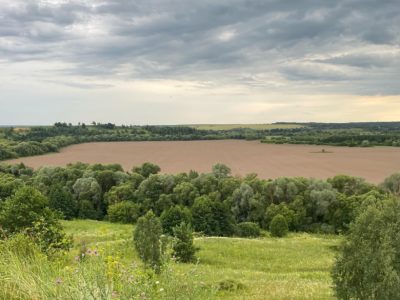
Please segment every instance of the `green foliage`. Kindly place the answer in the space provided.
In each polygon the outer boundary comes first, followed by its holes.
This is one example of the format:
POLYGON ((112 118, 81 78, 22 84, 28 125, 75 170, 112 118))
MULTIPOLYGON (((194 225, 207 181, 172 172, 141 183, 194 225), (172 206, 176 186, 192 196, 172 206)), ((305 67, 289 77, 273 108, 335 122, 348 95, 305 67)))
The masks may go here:
POLYGON ((152 174, 156 174, 161 170, 160 167, 154 164, 147 162, 146 162, 141 165, 142 166, 136 167, 134 167, 132 171, 141 175, 146 178, 150 176, 152 174))
POLYGON ((97 219, 99 218, 99 214, 98 210, 95 209, 92 202, 88 200, 80 200, 78 206, 78 217, 82 219, 97 219))
POLYGON ((213 235, 217 236, 232 235, 234 232, 233 219, 228 207, 224 204, 217 201, 212 201, 208 196, 202 196, 196 199, 191 209, 192 213, 192 223, 195 231, 202 232, 207 235, 213 235))
POLYGON ((25 234, 30 237, 43 253, 49 254, 53 254, 57 251, 64 250, 69 250, 72 246, 72 237, 66 236, 60 223, 53 219, 44 217, 42 217, 33 223, 31 227, 26 228, 25 234))
POLYGON ((161 240, 162 231, 162 227, 160 221, 154 214, 150 209, 144 216, 139 218, 136 226, 134 232, 133 238, 137 252, 138 252, 139 256, 146 266, 152 267, 154 270, 159 271, 163 263, 164 247, 161 240))
POLYGON ((194 240, 192 230, 189 224, 183 222, 173 228, 173 232, 174 240, 172 249, 173 251, 173 256, 180 262, 186 263, 190 262, 194 262, 196 259, 195 254, 198 249, 194 245, 194 240))
POLYGON ((77 206, 76 202, 71 193, 62 186, 60 184, 56 184, 51 187, 48 197, 49 199, 49 207, 54 210, 58 211, 62 213, 65 219, 70 219, 74 218, 77 214, 77 206))
POLYGON ((279 205, 273 204, 272 204, 266 209, 264 225, 265 228, 269 228, 270 225, 274 217, 278 215, 279 214, 285 217, 286 222, 287 221, 289 229, 294 230, 296 229, 296 217, 295 212, 286 205, 286 203, 280 203, 279 205))
POLYGON ((165 210, 164 210, 160 217, 160 219, 164 233, 171 235, 173 234, 173 228, 179 225, 183 222, 188 225, 191 224, 191 214, 189 209, 184 207, 179 206, 175 206, 165 210))
POLYGON ((173 197, 175 201, 175 203, 182 205, 189 206, 193 205, 194 201, 198 196, 199 198, 199 193, 197 189, 192 183, 188 182, 181 182, 174 187, 173 192, 173 197))
POLYGON ((288 232, 288 225, 286 220, 285 217, 279 214, 272 219, 272 220, 269 228, 272 236, 277 237, 284 237, 288 232))
POLYGON ((3 203, 0 209, 0 223, 3 230, 10 234, 24 231, 25 229, 33 226, 33 224, 43 216, 50 218, 55 218, 54 214, 48 207, 48 199, 44 196, 36 189, 32 187, 22 187, 11 197, 6 199, 3 203))
POLYGON ((124 202, 120 202, 110 205, 107 212, 108 218, 111 222, 128 223, 135 223, 138 218, 140 212, 138 211, 140 210, 139 205, 136 204, 129 201, 122 201, 124 202))
POLYGON ((234 214, 236 220, 239 222, 249 221, 249 214, 253 204, 255 203, 254 192, 250 185, 246 183, 242 183, 239 188, 234 191, 232 195, 232 210, 234 214))
POLYGON ((396 173, 394 174, 393 174, 384 180, 383 185, 382 183, 382 188, 386 191, 394 195, 399 196, 400 196, 400 173, 396 173))
POLYGON ((400 251, 400 200, 390 198, 378 204, 369 206, 366 211, 360 214, 355 223, 351 226, 349 235, 343 245, 335 263, 332 274, 335 285, 335 290, 339 299, 400 299, 400 267, 399 263, 400 251))
POLYGON ((4 199, 14 194, 14 192, 22 186, 24 185, 23 181, 10 174, 8 174, 0 173, 0 202, 4 199))
POLYGON ((37 190, 31 187, 23 187, 15 193, 15 195, 7 199, 4 203, 0 211, 0 222, 2 231, 8 236, 19 233, 23 233, 31 237, 34 242, 39 246, 40 250, 48 254, 52 253, 58 250, 66 250, 70 248, 71 244, 71 240, 63 232, 57 216, 53 211, 48 208, 48 200, 37 190))
POLYGON ((227 166, 223 164, 219 163, 212 166, 212 172, 216 178, 223 178, 228 177, 231 173, 231 169, 227 166))
POLYGON ((249 222, 242 222, 237 225, 237 235, 241 237, 258 237, 261 235, 261 231, 259 226, 257 223, 249 222))

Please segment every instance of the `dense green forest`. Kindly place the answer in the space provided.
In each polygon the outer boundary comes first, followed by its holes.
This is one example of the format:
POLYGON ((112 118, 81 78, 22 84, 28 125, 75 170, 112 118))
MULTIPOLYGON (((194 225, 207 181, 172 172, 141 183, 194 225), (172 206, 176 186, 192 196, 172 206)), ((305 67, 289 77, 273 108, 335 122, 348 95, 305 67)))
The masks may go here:
POLYGON ((233 128, 226 130, 204 130, 186 126, 117 126, 111 123, 102 124, 94 122, 90 125, 82 124, 75 125, 57 122, 53 126, 19 127, 6 127, 0 128, 0 160, 15 158, 25 156, 37 155, 57 151, 61 148, 73 144, 101 141, 145 141, 180 140, 199 140, 232 139, 260 140, 265 143, 271 143, 280 144, 284 143, 347 146, 360 146, 364 147, 381 145, 388 146, 400 146, 400 122, 364 123, 292 123, 285 128, 286 123, 276 123, 276 125, 282 124, 282 128, 261 129, 247 128, 233 128), (295 128, 296 124, 300 126, 295 128))
POLYGON ((388 178, 382 186, 375 186, 364 181, 363 179, 341 175, 325 180, 302 178, 280 178, 273 180, 263 180, 252 174, 242 177, 234 177, 230 175, 230 169, 222 164, 214 165, 212 173, 200 174, 194 171, 175 175, 158 174, 160 168, 154 164, 148 163, 133 168, 131 172, 124 172, 121 166, 117 164, 108 165, 75 163, 64 167, 43 167, 35 171, 22 165, 1 165, 0 170, 0 204, 24 187, 29 187, 42 194, 48 199, 48 207, 60 213, 67 219, 77 218, 101 220, 106 219, 114 222, 133 223, 150 209, 161 218, 165 232, 171 232, 173 227, 183 221, 193 226, 194 231, 213 236, 252 235, 256 235, 260 228, 270 229, 273 219, 278 215, 282 215, 289 231, 298 231, 332 233, 346 232, 350 224, 366 204, 384 199, 391 193, 399 193, 395 188, 397 176, 388 178))

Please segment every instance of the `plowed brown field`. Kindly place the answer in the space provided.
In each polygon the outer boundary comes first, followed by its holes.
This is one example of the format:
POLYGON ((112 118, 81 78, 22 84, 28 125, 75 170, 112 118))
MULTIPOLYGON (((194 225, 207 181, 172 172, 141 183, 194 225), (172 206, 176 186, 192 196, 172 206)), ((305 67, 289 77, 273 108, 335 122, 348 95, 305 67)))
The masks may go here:
POLYGON ((279 145, 263 144, 257 141, 227 140, 219 141, 172 141, 150 142, 109 142, 89 143, 70 146, 63 149, 58 153, 23 158, 7 161, 11 163, 22 162, 29 166, 36 168, 43 166, 61 166, 78 161, 88 163, 119 163, 127 170, 146 161, 152 162, 159 165, 164 173, 172 173, 185 172, 192 169, 201 172, 209 172, 213 164, 220 162, 230 166, 233 174, 244 175, 253 172, 266 179, 284 176, 298 176, 320 178, 326 178, 340 174, 344 174, 362 177, 370 182, 377 183, 393 173, 400 172, 400 148, 390 147, 357 148, 302 145, 279 145), (321 149, 325 149, 326 153, 321 153, 321 149))

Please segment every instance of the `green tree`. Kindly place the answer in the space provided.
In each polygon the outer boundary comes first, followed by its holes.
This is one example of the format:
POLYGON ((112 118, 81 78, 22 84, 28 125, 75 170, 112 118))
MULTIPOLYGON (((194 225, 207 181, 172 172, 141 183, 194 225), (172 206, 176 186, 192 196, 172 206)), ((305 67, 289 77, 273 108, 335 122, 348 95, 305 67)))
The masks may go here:
POLYGON ((76 202, 73 198, 72 194, 59 184, 56 184, 50 188, 50 191, 48 196, 49 200, 49 207, 54 210, 56 210, 62 213, 65 219, 71 219, 76 216, 77 208, 76 202))
POLYGON ((139 218, 136 226, 134 232, 133 238, 135 246, 139 256, 146 266, 150 267, 159 272, 163 262, 164 249, 161 239, 162 232, 162 228, 161 224, 159 220, 150 209, 144 216, 139 218))
POLYGON ((13 235, 19 233, 27 234, 38 244, 41 250, 47 253, 62 249, 68 249, 71 245, 71 241, 62 231, 61 223, 59 223, 57 214, 48 207, 48 199, 44 196, 36 189, 32 187, 22 187, 11 197, 4 202, 0 210, 0 223, 2 230, 7 235, 13 235))
POLYGON ((177 259, 179 261, 184 263, 191 262, 196 260, 195 254, 197 249, 194 245, 194 240, 192 231, 191 226, 184 222, 183 222, 182 223, 173 228, 174 241, 173 246, 173 254, 177 259))
POLYGON ((182 205, 189 206, 193 205, 194 201, 199 195, 199 193, 197 189, 192 183, 188 182, 181 182, 174 187, 173 192, 173 197, 176 204, 180 204, 182 205))
POLYGON ((395 173, 385 179, 381 186, 386 191, 394 195, 399 196, 400 196, 400 173, 395 173))
POLYGON ((265 215, 264 222, 265 228, 269 228, 271 222, 275 216, 279 214, 285 217, 286 220, 288 224, 289 229, 294 230, 296 225, 295 222, 295 212, 289 208, 286 204, 287 203, 281 203, 277 205, 275 204, 271 204, 267 209, 265 215))
POLYGON ((399 262, 400 254, 400 201, 397 199, 388 199, 375 205, 370 205, 364 212, 360 214, 356 221, 350 228, 349 234, 346 238, 334 265, 332 273, 336 294, 339 299, 400 299, 400 266, 399 262))
POLYGON ((212 166, 212 172, 216 178, 223 178, 228 177, 231 173, 231 169, 227 166, 224 164, 218 163, 212 166))
POLYGON ((148 162, 146 162, 141 165, 142 166, 136 167, 134 167, 132 171, 141 175, 146 178, 150 176, 152 174, 157 174, 161 170, 159 166, 148 162))
POLYGON ((140 211, 140 209, 138 205, 132 202, 128 201, 122 201, 124 202, 120 202, 110 205, 108 208, 107 212, 108 218, 111 222, 128 223, 135 223, 138 218, 140 211))
POLYGON ((270 231, 272 236, 277 237, 284 237, 288 232, 288 225, 286 220, 285 217, 279 214, 272 219, 272 220, 270 224, 270 231))
POLYGON ((189 209, 179 206, 175 206, 166 210, 161 214, 160 219, 164 233, 171 235, 173 234, 173 228, 177 226, 183 222, 189 225, 191 222, 191 214, 189 209))
POLYGON ((240 222, 249 221, 249 215, 253 202, 255 202, 253 189, 246 183, 241 183, 240 188, 236 189, 232 195, 232 210, 237 221, 240 222))

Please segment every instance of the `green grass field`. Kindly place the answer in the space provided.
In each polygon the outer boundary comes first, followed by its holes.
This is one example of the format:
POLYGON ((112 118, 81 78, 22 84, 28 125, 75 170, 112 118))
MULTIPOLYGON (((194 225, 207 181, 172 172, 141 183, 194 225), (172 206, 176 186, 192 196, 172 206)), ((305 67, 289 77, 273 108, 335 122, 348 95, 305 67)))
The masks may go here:
POLYGON ((238 128, 253 129, 257 130, 274 129, 289 129, 305 127, 303 125, 295 124, 194 124, 192 125, 185 125, 196 129, 203 130, 230 130, 238 128))
MULTIPOLYGON (((225 238, 196 238, 195 243, 200 249, 197 255, 199 259, 199 264, 174 264, 172 272, 179 274, 188 274, 205 286, 229 286, 230 281, 233 290, 227 289, 218 291, 215 297, 222 299, 328 299, 333 297, 331 286, 330 270, 337 246, 340 240, 337 236, 317 235, 298 233, 281 239, 273 238, 267 236, 259 239, 225 238)), ((67 232, 74 235, 75 247, 70 256, 77 254, 80 243, 85 242, 88 247, 100 249, 104 253, 113 253, 126 263, 134 261, 139 262, 131 241, 133 229, 132 225, 123 225, 97 221, 64 221, 63 224, 67 232)))

